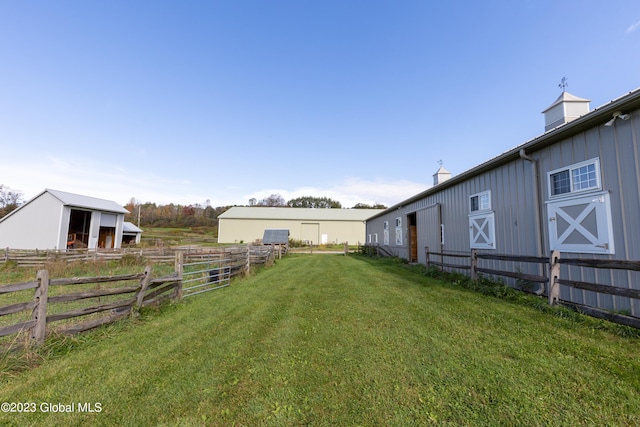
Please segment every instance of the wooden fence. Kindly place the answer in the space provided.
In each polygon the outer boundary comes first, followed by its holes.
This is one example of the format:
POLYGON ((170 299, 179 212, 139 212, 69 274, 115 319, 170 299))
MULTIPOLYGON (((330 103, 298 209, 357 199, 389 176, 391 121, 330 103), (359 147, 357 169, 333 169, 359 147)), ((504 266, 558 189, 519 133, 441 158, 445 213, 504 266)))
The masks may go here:
POLYGON ((148 265, 142 273, 134 274, 100 277, 66 278, 50 279, 48 270, 39 270, 35 281, 0 286, 0 295, 16 295, 14 299, 20 300, 28 295, 21 291, 34 290, 32 298, 27 301, 20 301, 0 307, 0 317, 14 315, 13 319, 19 319, 24 313, 30 318, 0 328, 0 337, 27 331, 36 344, 42 344, 48 330, 69 334, 81 332, 106 324, 111 323, 136 313, 142 307, 169 299, 174 299, 178 296, 181 285, 181 278, 176 275, 157 278, 152 278, 152 267, 148 265), (49 326, 56 322, 61 322, 55 327, 49 326), (104 283, 110 287, 104 288, 104 283))
POLYGON ((286 246, 256 245, 241 245, 235 246, 200 247, 152 248, 86 249, 54 250, 22 250, 6 248, 0 251, 0 264, 10 262, 14 263, 21 267, 40 267, 49 263, 60 262, 91 262, 120 260, 124 257, 137 257, 142 258, 151 263, 173 263, 177 252, 181 252, 193 257, 204 256, 216 256, 222 253, 230 253, 234 254, 243 253, 248 246, 254 264, 265 264, 264 258, 267 253, 281 256, 286 254, 286 246))
MULTIPOLYGON (((640 318, 613 313, 598 308, 561 300, 560 295, 560 285, 611 295, 640 299, 640 290, 565 279, 561 275, 560 265, 569 265, 599 269, 609 269, 633 271, 640 271, 640 261, 584 259, 580 258, 562 258, 560 251, 552 251, 550 257, 521 256, 481 253, 474 249, 468 254, 459 253, 433 252, 425 247, 427 269, 433 265, 441 269, 451 269, 468 270, 472 280, 477 280, 479 273, 512 278, 524 282, 544 283, 550 306, 559 303, 572 306, 586 314, 634 327, 640 328, 640 318), (541 265, 545 275, 535 275, 518 272, 485 268, 478 265, 481 260, 493 260, 532 263, 541 265), (466 263, 455 263, 448 260, 449 258, 464 259, 466 263), (431 260, 434 256, 437 260, 431 260)), ((545 290, 543 286, 537 294, 542 294, 545 290)))
MULTIPOLYGON (((0 294, 9 303, 0 307, 0 338, 27 332, 32 343, 42 344, 47 333, 51 331, 67 334, 75 334, 137 314, 142 307, 168 300, 175 300, 183 298, 183 274, 186 264, 204 260, 223 261, 226 279, 249 272, 254 265, 268 265, 274 261, 277 250, 271 246, 260 246, 246 245, 241 247, 223 247, 205 252, 199 251, 177 252, 170 257, 175 264, 175 272, 169 276, 152 278, 152 266, 147 266, 142 273, 112 276, 73 278, 50 278, 48 269, 39 270, 34 281, 4 285, 0 285, 0 294)), ((203 280, 210 280, 210 270, 203 274, 203 280)))

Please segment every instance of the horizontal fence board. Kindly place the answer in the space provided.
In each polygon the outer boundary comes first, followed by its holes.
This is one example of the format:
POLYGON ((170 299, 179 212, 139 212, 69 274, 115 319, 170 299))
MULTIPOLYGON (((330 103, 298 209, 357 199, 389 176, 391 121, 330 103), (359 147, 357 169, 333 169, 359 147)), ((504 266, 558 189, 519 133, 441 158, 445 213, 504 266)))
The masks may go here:
POLYGON ((562 279, 555 279, 559 284, 581 289, 612 295, 623 296, 636 299, 640 299, 640 290, 619 287, 607 285, 603 285, 585 282, 562 279))
POLYGON ((515 273, 506 271, 483 268, 478 267, 476 270, 478 272, 489 274, 509 277, 517 279, 539 283, 546 283, 549 281, 548 278, 540 276, 526 274, 520 273, 515 273))
POLYGON ((29 289, 33 289, 38 287, 38 281, 33 281, 31 282, 27 282, 12 284, 4 285, 0 286, 0 294, 16 292, 29 289))
POLYGON ((85 308, 79 309, 71 310, 67 312, 53 315, 47 316, 47 323, 53 322, 66 319, 72 318, 79 317, 104 311, 109 310, 125 307, 131 307, 135 301, 135 297, 127 300, 118 302, 85 308))
POLYGON ((34 309, 33 308, 38 304, 34 301, 27 302, 17 303, 0 307, 0 316, 3 316, 16 313, 21 311, 34 309))
POLYGON ((24 330, 28 330, 32 328, 36 323, 35 319, 23 322, 1 328, 0 329, 0 337, 18 333, 24 330))
POLYGON ((86 331, 106 324, 113 323, 127 317, 131 314, 127 312, 125 313, 119 313, 97 319, 66 327, 60 327, 55 329, 58 333, 67 334, 74 334, 86 331))
POLYGON ((134 287, 128 287, 96 290, 69 294, 56 296, 52 296, 48 298, 48 302, 51 303, 67 302, 72 301, 103 296, 116 295, 136 292, 140 289, 139 285, 134 287))
POLYGON ((450 257, 465 258, 469 258, 472 256, 469 254, 449 253, 437 252, 433 252, 429 251, 428 254, 430 256, 437 256, 450 257))
POLYGON ((176 290, 176 285, 177 287, 178 283, 169 283, 165 286, 162 286, 153 291, 146 294, 145 295, 143 299, 143 305, 144 307, 145 303, 157 296, 173 290, 176 290))
POLYGON ((544 257, 526 256, 505 255, 489 254, 481 253, 483 254, 478 253, 477 256, 478 259, 496 260, 505 261, 523 262, 536 263, 547 264, 550 262, 549 258, 544 257))
POLYGON ((596 308, 573 303, 566 301, 561 301, 562 304, 570 307, 581 313, 594 317, 607 320, 616 323, 640 329, 640 318, 628 316, 596 308))
POLYGON ((625 270, 640 271, 640 261, 612 260, 591 259, 569 258, 564 258, 560 257, 557 261, 558 263, 579 266, 597 268, 620 269, 625 270))
POLYGON ((135 273, 137 274, 132 274, 113 276, 86 277, 78 278, 68 278, 50 279, 50 285, 54 286, 67 285, 77 285, 95 283, 100 283, 120 281, 139 280, 144 277, 144 273, 135 273))
POLYGON ((471 269, 471 266, 466 265, 454 264, 442 263, 434 261, 430 261, 430 264, 437 265, 437 266, 451 268, 464 269, 468 270, 471 269))

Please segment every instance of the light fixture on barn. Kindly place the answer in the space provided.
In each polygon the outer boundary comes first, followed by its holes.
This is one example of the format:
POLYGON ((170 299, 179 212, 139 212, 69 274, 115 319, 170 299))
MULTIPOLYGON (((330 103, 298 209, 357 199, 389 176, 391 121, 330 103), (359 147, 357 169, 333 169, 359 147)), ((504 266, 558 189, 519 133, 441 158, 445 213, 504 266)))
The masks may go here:
POLYGON ((610 120, 605 123, 605 126, 612 126, 614 123, 616 119, 628 120, 629 119, 631 115, 629 114, 624 114, 620 111, 614 111, 613 116, 610 120))

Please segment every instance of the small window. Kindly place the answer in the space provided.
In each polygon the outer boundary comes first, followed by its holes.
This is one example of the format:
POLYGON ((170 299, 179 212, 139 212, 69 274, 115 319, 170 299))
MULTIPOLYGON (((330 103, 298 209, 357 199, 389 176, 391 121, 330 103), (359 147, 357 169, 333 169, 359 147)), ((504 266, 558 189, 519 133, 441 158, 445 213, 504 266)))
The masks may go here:
POLYGON ((378 233, 374 233, 373 236, 373 243, 376 243, 377 245, 378 241, 378 233))
POLYGON ((487 211, 491 209, 491 194, 489 190, 484 192, 475 194, 470 197, 470 212, 487 211))
POLYGON ((389 228, 389 221, 384 221, 383 224, 383 228, 384 230, 388 230, 389 228))
POLYGON ((403 244, 403 238, 402 221, 400 217, 399 217, 395 219, 396 228, 395 226, 395 242, 397 246, 402 246, 403 244))
POLYGON ((565 168, 555 170, 548 173, 549 179, 549 195, 553 197, 592 190, 600 190, 599 159, 593 159, 588 161, 575 164, 565 168))

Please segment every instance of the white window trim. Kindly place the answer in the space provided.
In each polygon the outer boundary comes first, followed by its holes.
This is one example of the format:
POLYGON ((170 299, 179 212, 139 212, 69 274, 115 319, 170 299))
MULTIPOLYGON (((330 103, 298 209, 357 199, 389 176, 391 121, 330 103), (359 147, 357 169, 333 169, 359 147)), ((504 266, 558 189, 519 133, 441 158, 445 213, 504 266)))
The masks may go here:
POLYGON ((547 172, 547 178, 548 194, 550 199, 554 199, 565 198, 584 193, 602 190, 600 165, 599 158, 595 158, 573 164, 547 172), (573 190, 573 176, 572 171, 581 167, 589 165, 590 164, 595 164, 596 180, 596 186, 585 189, 577 190, 573 190), (569 170, 570 188, 570 192, 555 195, 553 195, 551 177, 552 175, 569 170))
POLYGON ((491 190, 487 190, 485 191, 473 194, 469 196, 469 211, 471 215, 483 212, 487 212, 491 211, 492 207, 492 205, 491 190), (485 209, 472 210, 472 204, 471 200, 475 197, 479 197, 478 198, 479 201, 483 195, 488 195, 488 207, 484 208, 485 209))

